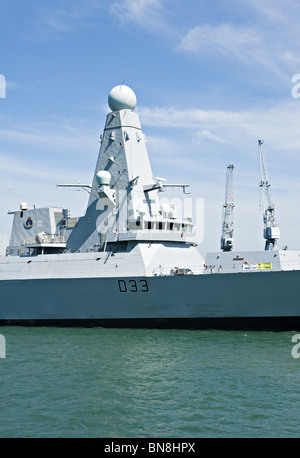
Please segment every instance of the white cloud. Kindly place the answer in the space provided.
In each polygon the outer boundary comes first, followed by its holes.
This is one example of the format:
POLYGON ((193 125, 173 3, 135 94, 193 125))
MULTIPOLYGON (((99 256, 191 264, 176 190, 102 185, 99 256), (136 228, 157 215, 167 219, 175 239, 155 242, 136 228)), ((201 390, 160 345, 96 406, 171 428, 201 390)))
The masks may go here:
POLYGON ((259 29, 226 24, 222 24, 217 26, 204 25, 195 27, 189 30, 182 38, 177 48, 178 50, 185 51, 195 54, 203 54, 217 57, 223 55, 232 62, 239 62, 248 67, 255 67, 268 69, 275 73, 280 77, 286 78, 286 69, 283 68, 283 61, 288 61, 286 58, 287 54, 282 45, 278 46, 273 37, 272 33, 265 31, 262 26, 259 29))
POLYGON ((244 145, 251 141, 261 138, 267 139, 270 146, 277 151, 282 151, 283 155, 287 151, 298 153, 300 149, 299 119, 300 115, 300 101, 291 99, 292 100, 267 107, 258 107, 246 110, 238 111, 189 109, 177 109, 157 107, 152 109, 148 107, 140 107, 139 110, 142 124, 150 126, 171 127, 178 129, 187 129, 194 137, 200 141, 205 139, 218 143, 222 143, 236 147, 237 144, 244 145))
POLYGON ((283 2, 274 2, 274 0, 265 0, 260 2, 256 0, 243 0, 246 7, 249 6, 256 14, 258 20, 265 21, 268 23, 280 22, 281 24, 288 23, 290 27, 294 20, 298 25, 298 16, 300 7, 298 0, 286 0, 283 2))
POLYGON ((10 81, 6 81, 6 89, 11 90, 17 89, 20 88, 20 85, 17 83, 10 81))
POLYGON ((155 33, 160 30, 166 27, 166 16, 162 0, 118 0, 111 5, 110 11, 122 22, 131 22, 136 24, 155 33))
MULTIPOLYGON (((19 120, 13 120, 2 117, 1 121, 0 138, 0 213, 5 215, 8 209, 13 210, 17 208, 21 200, 27 201, 30 205, 35 204, 39 206, 51 205, 69 207, 75 215, 84 213, 87 197, 85 191, 79 192, 67 189, 55 188, 58 183, 87 183, 91 182, 99 148, 97 128, 93 128, 88 121, 80 119, 67 120, 63 118, 53 118, 43 122, 24 123, 19 120)), ((2 227, 10 224, 10 219, 3 215, 4 221, 2 227)))
POLYGON ((228 64, 242 63, 247 68, 253 70, 257 69, 257 74, 265 70, 269 70, 278 77, 286 79, 288 74, 295 71, 295 64, 299 64, 300 58, 298 43, 299 26, 298 21, 300 10, 299 2, 288 0, 284 3, 271 0, 260 2, 253 0, 243 0, 242 4, 238 3, 235 13, 223 19, 221 23, 199 23, 189 27, 182 36, 176 49, 196 55, 207 56, 216 60, 220 57, 226 57, 228 64))
POLYGON ((185 36, 182 39, 179 48, 185 50, 193 52, 211 52, 212 48, 217 48, 223 52, 231 53, 245 59, 247 54, 255 48, 262 42, 261 38, 254 30, 230 26, 227 24, 223 24, 215 27, 209 25, 197 26, 187 32, 185 36))
POLYGON ((3 148, 4 142, 8 141, 11 149, 15 147, 17 152, 19 148, 18 144, 22 143, 22 149, 25 150, 32 146, 39 147, 44 151, 51 149, 53 157, 56 151, 81 152, 91 148, 97 144, 97 132, 91 128, 87 128, 82 120, 74 120, 71 122, 63 118, 57 118, 53 120, 33 124, 14 121, 13 122, 3 118, 0 130, 0 140, 3 148))
POLYGON ((117 0, 111 5, 110 12, 118 18, 121 23, 129 23, 136 25, 166 41, 173 50, 192 54, 194 56, 208 57, 216 62, 222 57, 226 59, 234 72, 234 65, 241 64, 248 70, 254 70, 256 75, 264 76, 263 69, 284 82, 291 72, 295 73, 295 66, 300 60, 300 54, 297 47, 298 39, 298 23, 295 19, 299 17, 300 7, 294 0, 288 0, 285 5, 276 3, 272 0, 261 2, 254 0, 243 0, 242 4, 233 0, 229 1, 229 7, 225 10, 222 21, 214 20, 213 24, 211 14, 217 6, 208 7, 201 0, 195 5, 189 2, 184 13, 180 15, 178 3, 165 0, 117 0), (210 15, 205 15, 205 11, 209 11, 210 15))
POLYGON ((55 186, 56 181, 60 180, 65 178, 66 174, 65 170, 60 170, 53 164, 51 168, 47 167, 41 168, 41 165, 38 160, 31 159, 29 162, 27 158, 20 160, 20 158, 14 157, 4 151, 2 151, 0 155, 0 173, 7 172, 13 175, 14 179, 18 179, 19 184, 21 179, 27 181, 34 178, 36 182, 39 180, 52 180, 52 182, 55 186))
POLYGON ((97 0, 85 0, 84 2, 77 0, 65 0, 57 6, 56 2, 50 7, 44 4, 44 2, 40 2, 37 8, 32 12, 32 16, 28 22, 29 26, 25 27, 25 36, 37 39, 53 38, 57 39, 60 35, 60 32, 68 32, 76 27, 76 28, 85 26, 87 20, 93 18, 98 12, 106 7, 106 0, 100 2, 97 0))
POLYGON ((240 113, 236 112, 217 110, 207 110, 191 108, 179 109, 174 108, 152 107, 143 107, 139 106, 139 113, 142 122, 146 125, 167 127, 196 128, 202 125, 206 126, 217 120, 222 120, 224 119, 233 121, 240 116, 240 113))
POLYGON ((282 57, 286 62, 290 62, 290 63, 299 65, 300 61, 300 55, 298 52, 298 56, 294 51, 287 50, 283 52, 283 56, 282 57))

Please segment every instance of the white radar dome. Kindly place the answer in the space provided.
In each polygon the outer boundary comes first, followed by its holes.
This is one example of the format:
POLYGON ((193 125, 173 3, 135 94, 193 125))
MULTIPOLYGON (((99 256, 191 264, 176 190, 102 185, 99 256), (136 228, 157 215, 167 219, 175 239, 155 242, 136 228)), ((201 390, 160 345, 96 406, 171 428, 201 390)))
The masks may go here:
POLYGON ((28 204, 25 202, 21 202, 20 206, 20 210, 23 211, 29 210, 28 209, 28 204))
POLYGON ((132 89, 125 85, 118 85, 113 88, 110 92, 108 98, 108 102, 109 106, 112 111, 116 111, 126 109, 134 110, 137 102, 135 93, 132 89))
POLYGON ((103 170, 101 171, 99 171, 96 175, 96 179, 99 186, 107 185, 108 186, 110 182, 111 178, 111 176, 110 172, 103 170))

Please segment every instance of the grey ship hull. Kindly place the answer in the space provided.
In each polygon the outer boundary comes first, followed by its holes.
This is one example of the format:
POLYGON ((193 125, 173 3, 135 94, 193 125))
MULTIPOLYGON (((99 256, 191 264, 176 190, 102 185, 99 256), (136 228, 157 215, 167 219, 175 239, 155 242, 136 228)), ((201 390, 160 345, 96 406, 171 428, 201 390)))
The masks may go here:
POLYGON ((0 281, 0 300, 1 308, 0 325, 54 326, 85 326, 208 329, 254 329, 277 330, 300 330, 299 271, 280 271, 269 273, 224 274, 144 277, 77 278, 6 280, 0 281))

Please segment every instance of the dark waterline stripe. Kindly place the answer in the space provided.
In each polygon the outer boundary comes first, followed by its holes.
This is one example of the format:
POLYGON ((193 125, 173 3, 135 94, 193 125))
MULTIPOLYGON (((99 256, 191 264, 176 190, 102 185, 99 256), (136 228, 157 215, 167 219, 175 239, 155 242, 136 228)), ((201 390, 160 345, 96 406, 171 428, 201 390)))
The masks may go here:
POLYGON ((137 328, 160 329, 186 329, 205 330, 209 329, 230 330, 247 330, 292 331, 300 330, 300 316, 291 317, 240 317, 186 318, 140 318, 136 319, 132 318, 114 319, 14 319, 0 320, 0 326, 32 326, 40 327, 44 326, 65 327, 92 327, 115 328, 137 328))

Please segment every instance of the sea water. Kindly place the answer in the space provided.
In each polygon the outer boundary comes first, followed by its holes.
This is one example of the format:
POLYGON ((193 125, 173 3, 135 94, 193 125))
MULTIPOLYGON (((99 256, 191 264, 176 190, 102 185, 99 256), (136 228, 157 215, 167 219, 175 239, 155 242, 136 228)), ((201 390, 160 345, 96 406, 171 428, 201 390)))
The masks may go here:
POLYGON ((0 437, 48 437, 151 438, 253 437, 300 437, 300 361, 292 339, 296 332, 277 332, 162 330, 134 329, 0 327, 0 333, 5 342, 5 349, 0 360, 0 437))

